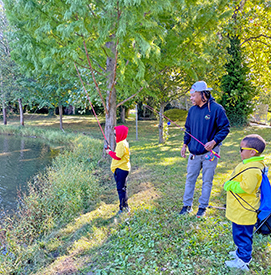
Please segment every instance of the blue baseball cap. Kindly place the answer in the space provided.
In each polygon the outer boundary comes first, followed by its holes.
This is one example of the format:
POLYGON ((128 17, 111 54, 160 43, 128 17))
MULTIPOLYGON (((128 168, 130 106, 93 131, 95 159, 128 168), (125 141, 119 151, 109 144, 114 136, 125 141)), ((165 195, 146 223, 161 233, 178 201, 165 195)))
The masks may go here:
POLYGON ((191 88, 190 93, 205 91, 209 91, 213 89, 211 88, 207 88, 207 85, 205 81, 198 81, 194 83, 191 88))

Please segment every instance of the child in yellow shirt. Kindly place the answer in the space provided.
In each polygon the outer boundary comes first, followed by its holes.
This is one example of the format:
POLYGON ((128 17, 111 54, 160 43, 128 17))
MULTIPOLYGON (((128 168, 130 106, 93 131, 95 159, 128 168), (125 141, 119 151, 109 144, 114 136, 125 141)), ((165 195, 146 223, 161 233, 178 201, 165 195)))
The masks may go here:
POLYGON ((245 137, 240 144, 240 154, 243 161, 238 165, 237 165, 232 174, 231 180, 224 183, 224 188, 227 192, 226 216, 232 223, 232 233, 234 242, 238 250, 229 252, 229 255, 235 259, 227 262, 226 260, 225 265, 229 267, 233 267, 244 270, 249 270, 248 265, 251 261, 253 234, 253 229, 257 221, 257 215, 254 209, 259 209, 260 203, 260 199, 258 194, 262 179, 262 171, 265 167, 264 162, 263 163, 264 157, 260 155, 264 151, 266 144, 265 140, 260 136, 256 134, 252 134, 245 137))
POLYGON ((119 206, 120 209, 118 213, 122 213, 123 211, 130 212, 128 205, 127 184, 127 177, 131 169, 130 160, 130 156, 129 145, 126 139, 128 135, 128 127, 124 126, 125 125, 122 125, 114 127, 114 132, 116 139, 116 148, 115 152, 111 151, 110 149, 106 149, 106 152, 112 157, 111 170, 114 174, 115 179, 120 203, 119 206))

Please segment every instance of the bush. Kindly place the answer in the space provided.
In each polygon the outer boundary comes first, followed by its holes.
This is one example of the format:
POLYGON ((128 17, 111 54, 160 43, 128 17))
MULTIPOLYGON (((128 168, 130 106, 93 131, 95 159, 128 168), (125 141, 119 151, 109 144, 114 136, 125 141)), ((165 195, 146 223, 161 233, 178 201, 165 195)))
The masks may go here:
POLYGON ((188 113, 188 111, 180 109, 172 109, 168 110, 163 114, 170 119, 175 122, 181 122, 185 121, 188 113))
POLYGON ((231 60, 225 65, 227 72, 227 74, 222 77, 221 84, 222 91, 223 91, 221 99, 219 102, 225 109, 228 118, 232 126, 245 125, 247 124, 249 115, 253 113, 253 105, 252 100, 257 94, 257 90, 249 79, 249 75, 250 71, 245 62, 242 53, 240 44, 240 40, 237 36, 230 38, 231 45, 228 49, 228 51, 231 56, 231 60))

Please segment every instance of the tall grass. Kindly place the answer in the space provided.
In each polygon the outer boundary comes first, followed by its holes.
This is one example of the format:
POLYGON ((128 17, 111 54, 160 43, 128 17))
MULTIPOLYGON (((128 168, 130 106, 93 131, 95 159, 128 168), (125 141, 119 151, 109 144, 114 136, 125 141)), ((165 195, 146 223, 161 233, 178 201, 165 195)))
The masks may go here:
MULTIPOLYGON (((67 223, 80 214, 90 209, 97 201, 99 191, 101 187, 93 174, 93 170, 102 154, 102 145, 101 141, 92 139, 86 136, 80 135, 63 135, 53 131, 46 131, 39 129, 33 131, 21 129, 13 132, 23 135, 27 134, 39 136, 48 140, 69 143, 71 149, 64 151, 54 159, 52 166, 48 168, 45 174, 40 174, 34 177, 32 181, 28 182, 28 194, 21 194, 19 208, 14 215, 5 217, 1 224, 0 239, 1 243, 0 264, 0 274, 6 274, 11 273, 26 274, 30 271, 26 268, 33 259, 33 253, 35 253, 37 240, 44 236, 58 226, 67 223)), ((13 128, 8 130, 12 132, 13 128)))

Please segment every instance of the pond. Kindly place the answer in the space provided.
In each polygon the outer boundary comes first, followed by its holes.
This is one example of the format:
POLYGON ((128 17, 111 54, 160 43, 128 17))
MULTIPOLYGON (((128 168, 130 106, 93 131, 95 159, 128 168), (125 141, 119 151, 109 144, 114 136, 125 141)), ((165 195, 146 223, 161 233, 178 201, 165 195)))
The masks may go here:
POLYGON ((39 172, 42 172, 47 166, 51 164, 53 158, 57 154, 59 150, 54 150, 40 140, 34 138, 30 138, 10 136, 0 135, 0 214, 4 212, 11 212, 11 210, 15 210, 17 205, 17 193, 19 189, 23 192, 27 191, 27 181, 28 181, 39 172))

